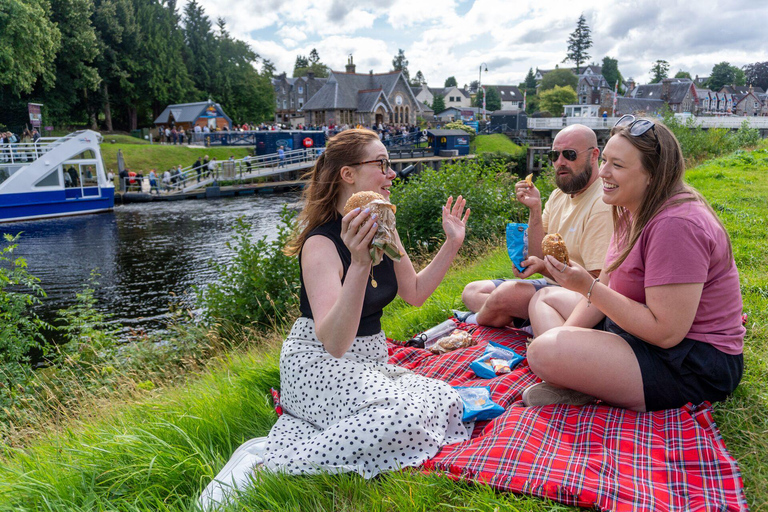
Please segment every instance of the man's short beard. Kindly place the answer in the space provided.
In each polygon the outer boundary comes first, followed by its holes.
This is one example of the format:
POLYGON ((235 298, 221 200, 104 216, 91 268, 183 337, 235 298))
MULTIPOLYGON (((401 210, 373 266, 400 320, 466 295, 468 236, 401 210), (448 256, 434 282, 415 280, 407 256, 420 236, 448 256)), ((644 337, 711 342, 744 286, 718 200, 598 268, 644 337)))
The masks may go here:
POLYGON ((590 161, 588 160, 582 169, 581 173, 574 175, 570 175, 565 178, 556 173, 555 176, 555 181, 558 188, 567 194, 575 194, 585 189, 591 178, 592 174, 592 166, 590 161))

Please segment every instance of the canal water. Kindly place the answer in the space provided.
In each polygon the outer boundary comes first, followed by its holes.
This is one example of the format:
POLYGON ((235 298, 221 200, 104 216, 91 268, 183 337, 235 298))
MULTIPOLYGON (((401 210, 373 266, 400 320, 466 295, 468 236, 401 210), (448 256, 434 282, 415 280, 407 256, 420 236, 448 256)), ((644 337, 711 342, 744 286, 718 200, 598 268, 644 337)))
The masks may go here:
POLYGON ((0 225, 0 233, 21 234, 15 254, 27 260, 29 273, 40 279, 47 296, 36 312, 49 323, 55 319, 57 311, 75 303, 75 294, 83 289, 94 269, 100 274, 95 294, 99 310, 113 315, 112 320, 123 325, 123 337, 128 338, 137 332, 150 332, 162 329, 166 323, 172 302, 194 309, 193 286, 212 282, 217 278, 209 262, 227 263, 234 253, 225 243, 233 239, 235 219, 242 217, 251 224, 253 237, 274 239, 281 209, 285 203, 291 208, 299 208, 299 193, 244 196, 212 200, 194 200, 123 205, 115 207, 114 212, 0 225))

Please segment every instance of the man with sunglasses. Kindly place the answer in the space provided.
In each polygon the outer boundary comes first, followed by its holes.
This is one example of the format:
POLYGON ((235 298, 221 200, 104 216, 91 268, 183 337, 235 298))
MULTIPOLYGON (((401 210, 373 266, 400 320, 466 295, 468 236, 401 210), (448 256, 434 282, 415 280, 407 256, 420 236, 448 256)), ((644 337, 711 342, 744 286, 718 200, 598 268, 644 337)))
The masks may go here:
POLYGON ((553 191, 543 209, 539 189, 523 180, 515 185, 515 198, 529 209, 528 248, 529 258, 522 263, 527 268, 521 273, 512 265, 512 270, 517 279, 497 279, 470 282, 461 294, 464 303, 473 313, 456 312, 456 317, 464 322, 499 327, 510 325, 526 326, 528 317, 528 305, 535 292, 544 287, 557 285, 548 273, 542 261, 541 242, 546 233, 559 233, 563 237, 571 258, 597 277, 601 270, 613 230, 611 208, 602 201, 602 186, 598 177, 598 158, 600 153, 594 131, 586 126, 576 124, 563 129, 556 136, 548 156, 555 170, 555 182, 558 188, 553 191), (526 279, 536 273, 543 275, 541 279, 526 279))

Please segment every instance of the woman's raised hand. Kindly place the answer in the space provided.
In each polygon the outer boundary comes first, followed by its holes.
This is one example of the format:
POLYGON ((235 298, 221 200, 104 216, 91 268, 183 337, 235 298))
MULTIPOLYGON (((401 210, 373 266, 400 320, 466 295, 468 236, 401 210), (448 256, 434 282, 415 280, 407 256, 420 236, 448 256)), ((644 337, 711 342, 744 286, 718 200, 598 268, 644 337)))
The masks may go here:
POLYGON ((370 215, 370 209, 365 207, 364 211, 357 207, 342 218, 341 237, 351 254, 352 262, 369 266, 372 261, 370 253, 370 249, 372 241, 377 231, 378 226, 376 214, 370 215))
POLYGON ((460 194, 454 205, 452 196, 449 197, 442 210, 442 223, 443 229, 446 235, 446 241, 450 241, 459 245, 463 243, 466 231, 466 223, 471 211, 468 207, 465 212, 466 201, 460 194))

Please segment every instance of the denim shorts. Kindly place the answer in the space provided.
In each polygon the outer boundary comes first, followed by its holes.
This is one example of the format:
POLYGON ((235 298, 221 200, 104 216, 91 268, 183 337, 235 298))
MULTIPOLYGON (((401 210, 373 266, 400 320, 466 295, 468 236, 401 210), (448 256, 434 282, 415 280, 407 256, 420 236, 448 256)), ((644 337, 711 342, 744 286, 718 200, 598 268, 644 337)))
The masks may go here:
POLYGON ((686 338, 673 347, 666 349, 650 344, 620 328, 614 321, 607 317, 594 328, 616 334, 626 341, 633 350, 639 364, 642 376, 646 410, 650 411, 681 407, 690 401, 696 405, 704 401, 714 402, 723 400, 735 390, 743 375, 743 354, 733 355, 724 353, 708 343, 686 338))

